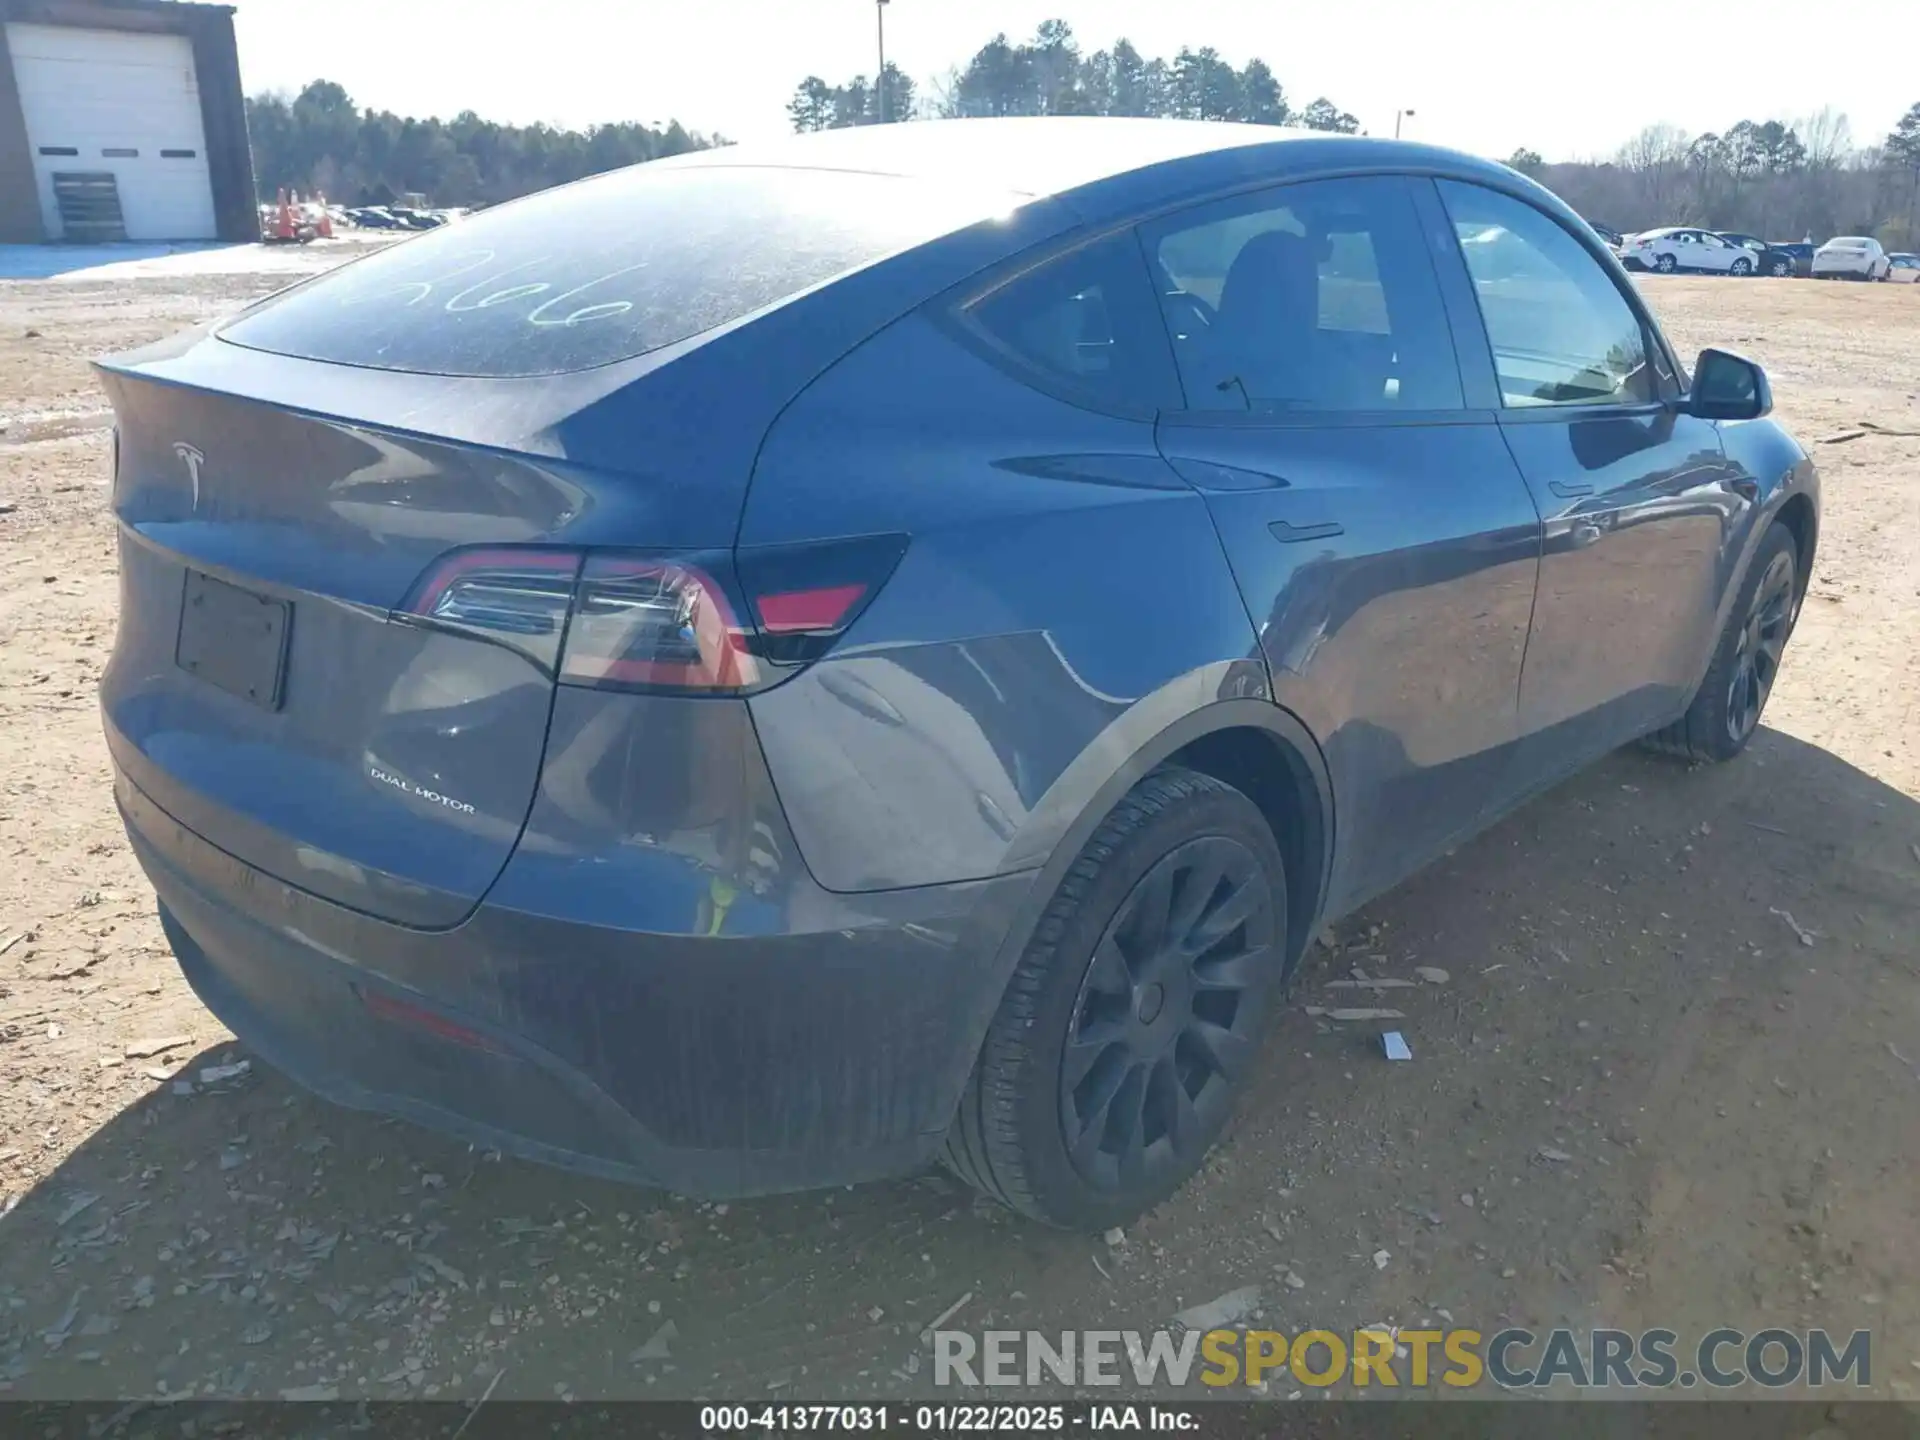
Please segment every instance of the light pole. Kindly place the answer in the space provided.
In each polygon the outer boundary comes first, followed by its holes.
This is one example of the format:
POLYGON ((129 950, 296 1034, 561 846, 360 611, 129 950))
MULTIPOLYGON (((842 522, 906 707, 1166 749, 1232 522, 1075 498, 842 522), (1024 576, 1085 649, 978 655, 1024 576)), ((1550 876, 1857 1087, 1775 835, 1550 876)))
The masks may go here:
POLYGON ((1403 118, 1412 118, 1416 112, 1411 108, 1396 110, 1395 116, 1394 137, 1398 140, 1401 136, 1401 126, 1403 118))
POLYGON ((876 82, 878 122, 882 124, 888 123, 886 79, 885 33, 884 18, 889 0, 876 0, 876 8, 878 43, 878 69, 876 82))

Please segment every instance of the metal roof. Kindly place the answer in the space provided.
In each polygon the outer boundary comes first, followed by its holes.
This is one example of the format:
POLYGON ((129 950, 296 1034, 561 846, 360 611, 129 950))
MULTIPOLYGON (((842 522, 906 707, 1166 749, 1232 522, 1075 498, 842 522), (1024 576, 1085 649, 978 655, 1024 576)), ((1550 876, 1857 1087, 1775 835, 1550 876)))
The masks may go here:
POLYGON ((205 3, 201 0, 0 0, 0 20, 85 28, 114 28, 116 18, 151 17, 164 21, 170 18, 186 22, 204 20, 214 15, 231 16, 236 8, 230 4, 205 3))

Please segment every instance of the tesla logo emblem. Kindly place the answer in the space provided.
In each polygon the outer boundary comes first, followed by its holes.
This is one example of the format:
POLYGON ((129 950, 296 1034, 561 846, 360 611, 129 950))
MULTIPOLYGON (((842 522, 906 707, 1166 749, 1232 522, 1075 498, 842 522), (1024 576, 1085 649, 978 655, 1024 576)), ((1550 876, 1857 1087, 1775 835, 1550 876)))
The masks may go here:
POLYGON ((205 458, 203 453, 193 446, 184 442, 177 442, 173 447, 174 452, 187 468, 192 488, 192 508, 197 511, 200 496, 201 471, 205 458))

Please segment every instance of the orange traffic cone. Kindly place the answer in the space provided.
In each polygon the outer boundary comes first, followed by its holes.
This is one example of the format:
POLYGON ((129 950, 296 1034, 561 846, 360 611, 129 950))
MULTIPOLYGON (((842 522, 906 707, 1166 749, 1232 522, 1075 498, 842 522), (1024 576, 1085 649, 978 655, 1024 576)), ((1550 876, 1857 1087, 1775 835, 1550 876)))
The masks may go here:
POLYGON ((319 192, 316 197, 317 214, 316 230, 319 237, 330 239, 335 238, 324 192, 319 192))
POLYGON ((297 237, 288 191, 283 187, 278 193, 277 212, 273 238, 282 241, 292 241, 297 237))

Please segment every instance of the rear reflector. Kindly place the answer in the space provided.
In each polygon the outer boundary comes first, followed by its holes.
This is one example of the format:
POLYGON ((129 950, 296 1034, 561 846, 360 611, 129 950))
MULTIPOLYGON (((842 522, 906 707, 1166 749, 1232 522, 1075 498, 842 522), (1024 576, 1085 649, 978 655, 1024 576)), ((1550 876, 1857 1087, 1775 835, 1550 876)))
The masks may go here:
POLYGON ((498 1055, 505 1055, 510 1053, 492 1040, 429 1009, 376 991, 355 987, 364 1007, 370 1015, 416 1029, 467 1048, 498 1055))

